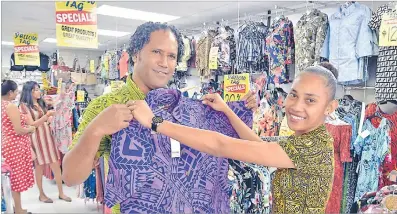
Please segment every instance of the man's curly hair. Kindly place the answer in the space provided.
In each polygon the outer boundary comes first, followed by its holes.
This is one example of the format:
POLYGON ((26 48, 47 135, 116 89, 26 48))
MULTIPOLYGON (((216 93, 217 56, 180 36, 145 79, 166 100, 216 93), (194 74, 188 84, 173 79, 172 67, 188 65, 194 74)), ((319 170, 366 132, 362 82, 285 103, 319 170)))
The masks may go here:
POLYGON ((135 55, 140 51, 143 49, 144 45, 148 43, 150 39, 151 33, 152 33, 159 30, 169 30, 173 33, 176 38, 178 45, 177 62, 180 62, 181 59, 184 51, 184 45, 181 33, 180 33, 176 27, 172 25, 168 25, 167 23, 153 22, 146 22, 138 27, 134 33, 130 38, 128 53, 130 57, 130 62, 132 66, 134 63, 132 59, 134 55, 135 55))

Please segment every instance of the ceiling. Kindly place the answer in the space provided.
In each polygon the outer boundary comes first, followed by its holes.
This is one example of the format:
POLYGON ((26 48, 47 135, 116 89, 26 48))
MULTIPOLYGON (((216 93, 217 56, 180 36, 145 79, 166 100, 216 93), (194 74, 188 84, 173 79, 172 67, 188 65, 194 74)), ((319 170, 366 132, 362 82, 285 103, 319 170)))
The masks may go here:
MULTIPOLYGON (((209 25, 213 25, 215 21, 219 21, 223 19, 232 22, 236 20, 240 17, 254 16, 258 14, 266 14, 268 10, 274 11, 276 4, 281 11, 283 8, 290 8, 284 13, 299 13, 298 9, 306 8, 306 1, 244 1, 240 0, 239 2, 225 1, 158 1, 154 2, 150 1, 112 1, 106 2, 102 1, 98 2, 98 7, 102 5, 108 5, 138 10, 167 14, 168 15, 179 16, 182 18, 169 22, 189 34, 198 33, 202 28, 204 21, 209 25), (299 8, 295 11, 290 9, 299 8)), ((43 41, 46 38, 55 38, 55 5, 53 1, 30 2, 26 1, 22 2, 18 1, 1 1, 1 25, 2 41, 12 41, 12 35, 16 32, 37 32, 39 36, 39 41, 43 41)), ((130 36, 143 21, 112 17, 102 15, 98 15, 98 28, 108 30, 130 32, 131 34, 126 36, 117 38, 113 37, 99 35, 99 50, 102 51, 111 48, 120 47, 127 42, 130 36)), ((56 48, 56 44, 40 42, 40 51, 54 51, 56 48)), ((330 5, 343 3, 343 1, 330 2, 324 1, 317 2, 330 5)), ((319 4, 315 7, 326 7, 328 6, 319 4)), ((374 4, 372 0, 365 3, 368 4, 374 4)), ((379 6, 379 2, 374 2, 379 6)), ((1 48, 7 48, 5 45, 1 48)), ((8 46, 9 49, 13 46, 8 46)))

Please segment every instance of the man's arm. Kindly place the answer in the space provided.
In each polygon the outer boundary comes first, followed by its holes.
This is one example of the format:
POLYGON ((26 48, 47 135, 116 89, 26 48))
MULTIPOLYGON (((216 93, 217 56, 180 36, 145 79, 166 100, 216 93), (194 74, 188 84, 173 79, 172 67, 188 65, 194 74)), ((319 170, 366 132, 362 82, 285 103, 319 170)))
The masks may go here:
POLYGON ((63 179, 66 185, 71 186, 78 185, 84 182, 92 171, 94 161, 98 152, 98 158, 100 153, 105 151, 100 151, 103 147, 101 142, 104 138, 89 127, 91 123, 99 113, 103 111, 107 107, 103 103, 102 96, 90 102, 83 115, 82 120, 74 137, 71 145, 69 148, 70 151, 66 154, 63 160, 63 179))

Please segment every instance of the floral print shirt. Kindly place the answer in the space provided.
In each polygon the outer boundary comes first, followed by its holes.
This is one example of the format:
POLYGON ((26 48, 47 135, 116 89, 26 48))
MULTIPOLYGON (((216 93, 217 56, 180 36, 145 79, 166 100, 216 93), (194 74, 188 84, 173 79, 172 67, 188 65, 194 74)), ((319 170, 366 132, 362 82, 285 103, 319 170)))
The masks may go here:
POLYGON ((270 70, 269 75, 269 84, 274 84, 277 88, 280 84, 289 83, 289 70, 287 66, 288 65, 293 63, 294 55, 294 51, 295 45, 294 40, 293 25, 291 21, 287 18, 282 17, 278 20, 275 20, 270 29, 269 28, 269 33, 266 38, 266 45, 265 52, 269 59, 270 70))
POLYGON ((321 49, 323 45, 327 32, 328 26, 328 15, 314 8, 309 14, 305 13, 300 19, 296 25, 294 29, 295 39, 295 59, 296 65, 295 72, 295 76, 301 72, 308 67, 315 63, 319 63, 320 59, 321 49))

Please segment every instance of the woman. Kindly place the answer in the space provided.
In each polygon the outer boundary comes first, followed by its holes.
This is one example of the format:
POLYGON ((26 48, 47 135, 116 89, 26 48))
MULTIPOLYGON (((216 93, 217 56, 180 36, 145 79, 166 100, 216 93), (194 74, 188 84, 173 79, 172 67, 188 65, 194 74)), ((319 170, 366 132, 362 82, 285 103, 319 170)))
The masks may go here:
POLYGON ((11 168, 10 180, 13 200, 14 200, 14 210, 16 214, 27 213, 27 210, 22 209, 21 200, 21 193, 34 186, 33 166, 33 162, 29 135, 35 131, 35 127, 26 125, 26 120, 25 116, 20 114, 18 107, 12 103, 18 95, 18 86, 13 80, 6 80, 2 82, 1 89, 2 101, 1 99, 2 109, 2 155, 5 160, 5 164, 8 164, 11 168))
MULTIPOLYGON (((204 97, 203 102, 216 110, 224 112, 228 117, 232 125, 242 139, 236 139, 214 132, 191 128, 165 121, 157 125, 157 132, 163 134, 197 150, 217 156, 229 158, 262 165, 283 168, 278 170, 272 182, 274 199, 273 208, 274 213, 325 213, 326 205, 332 188, 334 164, 333 159, 333 140, 326 130, 324 123, 327 116, 337 108, 338 103, 335 99, 337 72, 335 68, 327 62, 320 65, 309 67, 294 80, 291 91, 284 103, 288 125, 296 133, 286 140, 275 143, 263 143, 259 137, 251 130, 228 108, 219 95, 213 94, 204 97)), ((134 101, 130 107, 134 118, 147 128, 151 128, 154 115, 145 101, 134 101)))
POLYGON ((38 83, 33 81, 29 81, 24 84, 20 99, 20 110, 27 116, 29 125, 35 126, 38 129, 32 134, 31 139, 36 158, 35 163, 35 170, 36 182, 40 193, 39 200, 45 203, 53 203, 53 201, 45 195, 42 185, 42 180, 45 164, 49 164, 55 178, 59 192, 59 199, 69 202, 71 202, 71 198, 67 196, 63 193, 60 164, 60 155, 49 127, 49 118, 54 115, 55 111, 51 110, 47 111, 47 106, 42 98, 40 89, 38 83))

